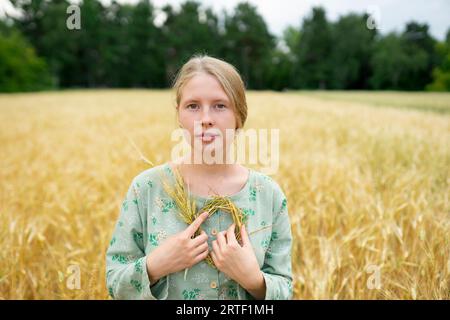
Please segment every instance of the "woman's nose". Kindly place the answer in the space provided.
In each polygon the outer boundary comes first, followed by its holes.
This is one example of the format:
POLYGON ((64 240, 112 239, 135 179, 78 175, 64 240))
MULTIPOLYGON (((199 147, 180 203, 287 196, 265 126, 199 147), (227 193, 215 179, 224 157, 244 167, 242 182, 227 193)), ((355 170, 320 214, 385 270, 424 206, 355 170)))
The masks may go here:
POLYGON ((205 108, 204 107, 202 113, 201 118, 201 122, 202 126, 209 126, 213 124, 213 119, 211 115, 208 107, 205 108))

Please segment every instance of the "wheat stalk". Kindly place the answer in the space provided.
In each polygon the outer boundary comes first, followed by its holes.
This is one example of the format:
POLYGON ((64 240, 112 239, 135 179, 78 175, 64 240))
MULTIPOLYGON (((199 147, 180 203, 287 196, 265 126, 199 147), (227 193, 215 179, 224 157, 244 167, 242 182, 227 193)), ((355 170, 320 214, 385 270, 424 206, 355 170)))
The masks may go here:
MULTIPOLYGON (((175 202, 179 210, 179 215, 184 222, 189 225, 203 212, 208 212, 208 218, 214 214, 219 210, 222 210, 231 214, 234 223, 236 227, 235 230, 236 240, 241 241, 241 226, 245 223, 246 217, 238 207, 226 196, 219 196, 217 193, 209 200, 205 204, 198 212, 196 209, 196 205, 195 200, 192 199, 190 192, 177 168, 171 171, 174 172, 175 180, 175 184, 173 187, 166 177, 161 177, 162 184, 165 191, 175 202)), ((215 268, 216 267, 210 254, 208 254, 206 261, 209 265, 215 268)), ((201 226, 195 233, 193 237, 197 236, 202 232, 201 226)), ((186 268, 185 277, 188 270, 186 268)))

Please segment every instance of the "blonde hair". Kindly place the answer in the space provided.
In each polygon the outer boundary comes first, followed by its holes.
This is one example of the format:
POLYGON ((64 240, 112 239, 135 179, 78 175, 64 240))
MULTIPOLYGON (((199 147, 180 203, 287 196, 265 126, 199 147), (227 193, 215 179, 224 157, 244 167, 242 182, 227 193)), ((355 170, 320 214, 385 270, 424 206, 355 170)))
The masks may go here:
POLYGON ((180 103, 182 90, 185 84, 194 76, 202 72, 214 76, 219 82, 233 105, 237 121, 237 129, 243 127, 247 117, 247 105, 245 93, 245 86, 243 80, 234 66, 222 60, 203 54, 198 54, 191 57, 180 69, 173 82, 173 88, 175 91, 177 109, 180 103))

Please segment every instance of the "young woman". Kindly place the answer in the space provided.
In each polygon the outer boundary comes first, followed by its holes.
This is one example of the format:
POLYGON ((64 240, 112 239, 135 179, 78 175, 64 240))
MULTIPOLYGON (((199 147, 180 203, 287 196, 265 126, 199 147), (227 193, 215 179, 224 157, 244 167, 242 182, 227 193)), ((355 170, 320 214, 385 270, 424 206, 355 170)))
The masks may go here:
POLYGON ((192 57, 181 69, 174 84, 176 95, 176 111, 180 128, 184 129, 192 152, 185 158, 165 163, 143 171, 133 179, 122 205, 120 214, 106 256, 106 283, 110 296, 119 299, 292 299, 291 247, 292 239, 286 197, 279 185, 270 177, 260 172, 229 161, 229 155, 224 151, 234 139, 233 133, 242 128, 247 118, 247 108, 244 84, 239 74, 233 66, 221 60, 204 55, 192 57), (175 183, 175 168, 181 175, 199 209, 215 194, 228 197, 246 215, 246 222, 241 231, 241 243, 236 240, 234 223, 230 214, 221 210, 210 216, 201 212, 191 226, 184 223, 178 215, 176 205, 164 190, 161 179, 162 174, 175 183), (207 151, 213 155, 221 155, 212 163, 195 156, 204 155, 207 151), (205 262, 209 252, 213 260, 216 269, 205 262), (193 237, 199 227, 203 230, 200 235, 193 237))

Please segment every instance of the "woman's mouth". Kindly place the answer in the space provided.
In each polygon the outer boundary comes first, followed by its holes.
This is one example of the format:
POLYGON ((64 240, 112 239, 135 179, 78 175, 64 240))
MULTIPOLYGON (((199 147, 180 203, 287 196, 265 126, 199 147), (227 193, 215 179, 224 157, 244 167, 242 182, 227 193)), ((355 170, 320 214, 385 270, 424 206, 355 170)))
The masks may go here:
POLYGON ((214 141, 217 136, 216 134, 200 134, 202 135, 197 135, 197 139, 198 138, 202 140, 202 142, 206 143, 210 143, 210 142, 214 141))

